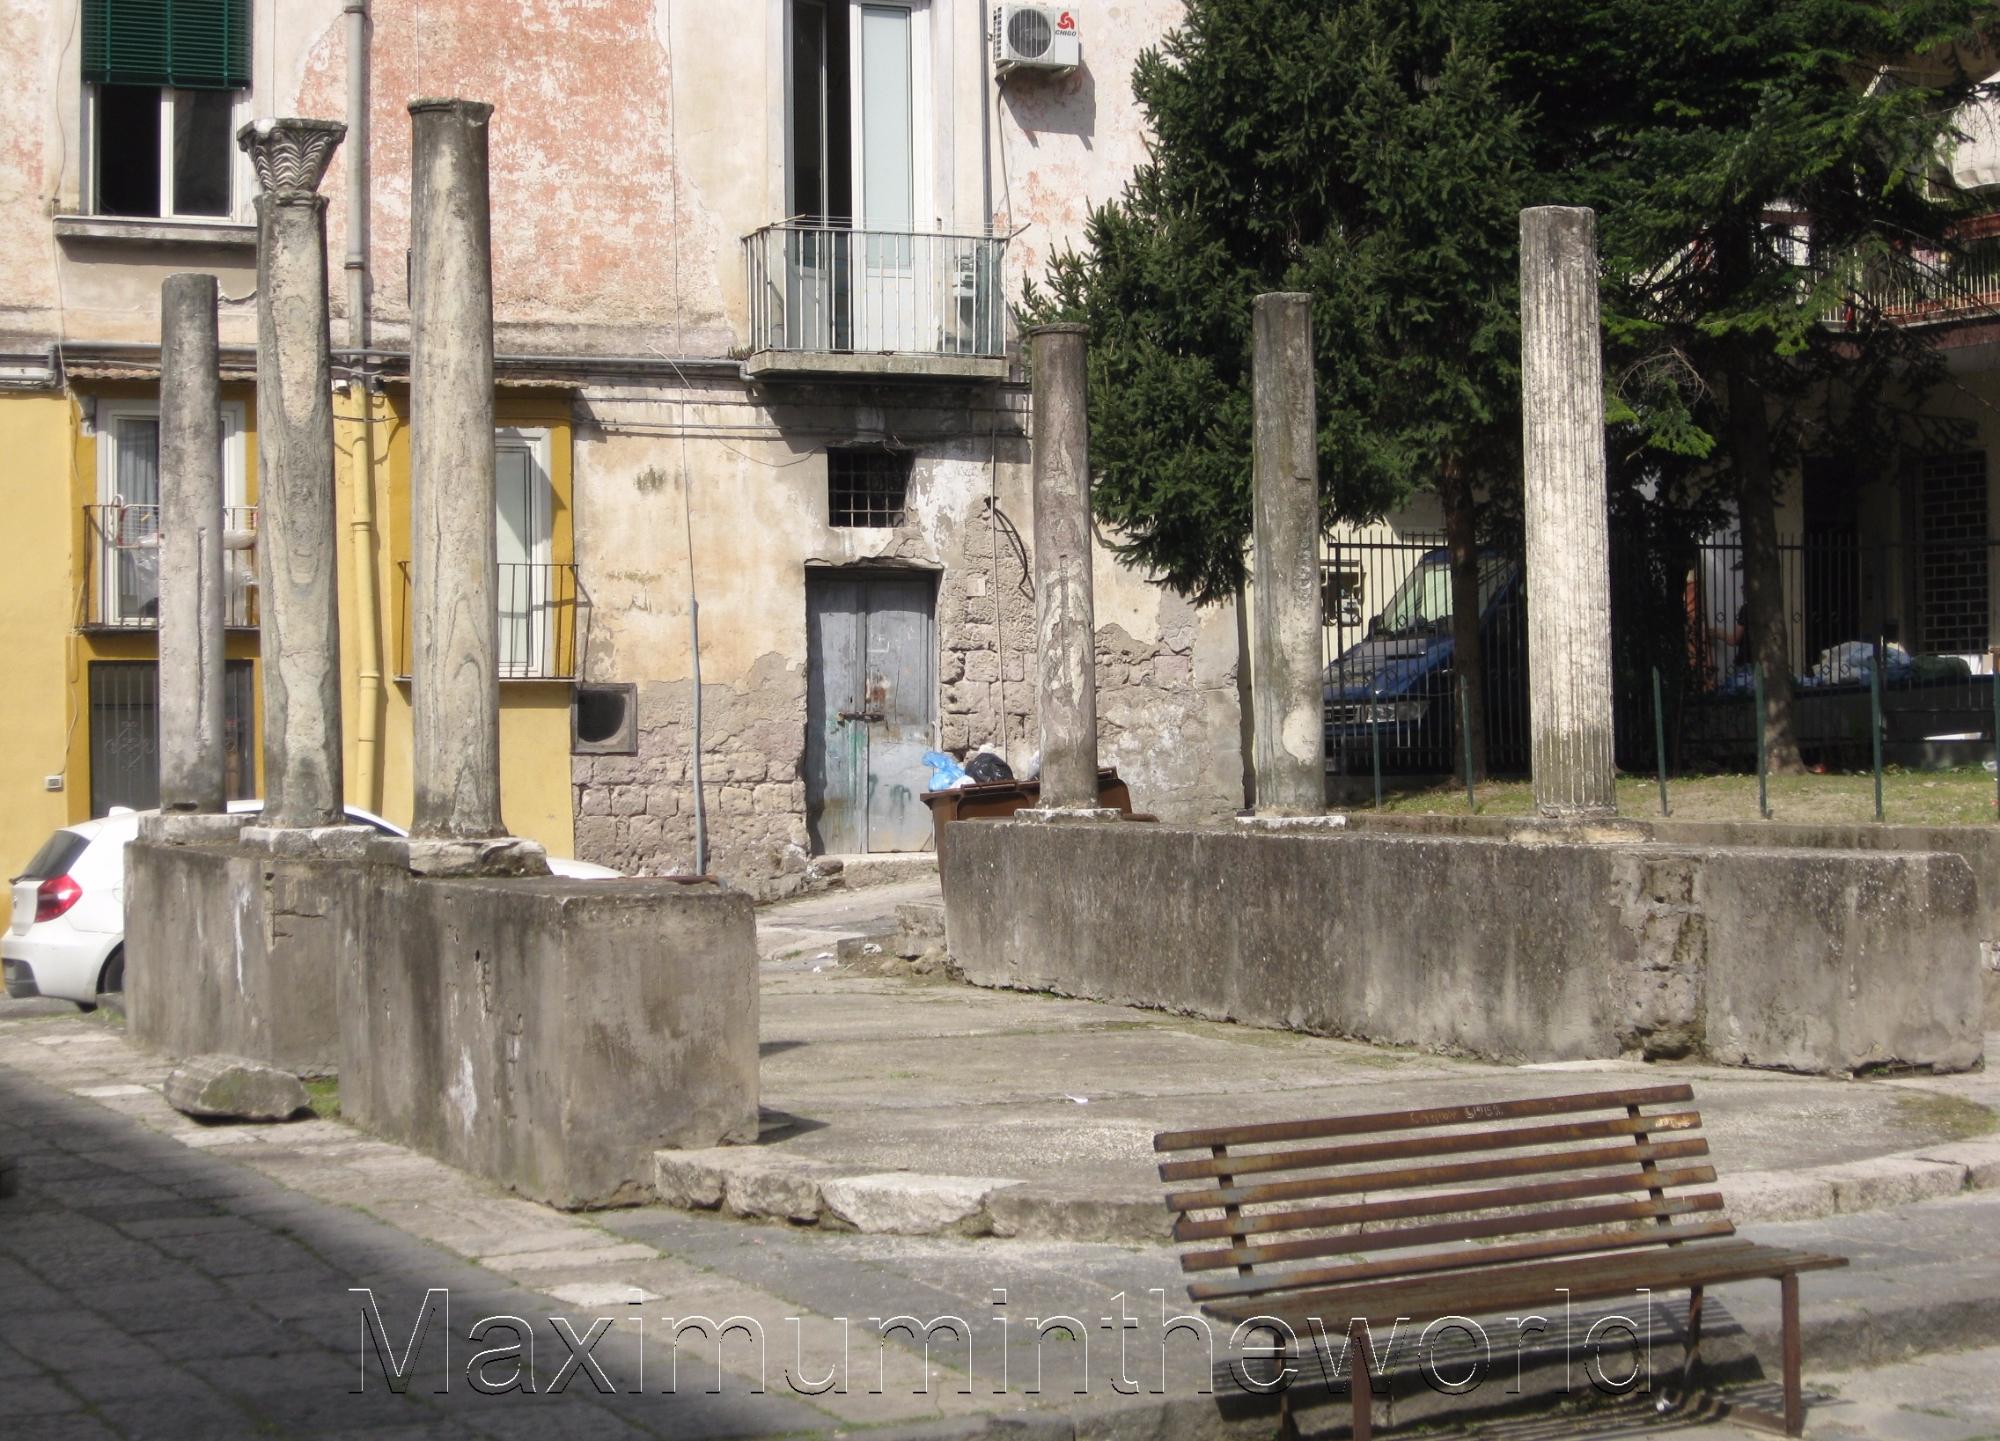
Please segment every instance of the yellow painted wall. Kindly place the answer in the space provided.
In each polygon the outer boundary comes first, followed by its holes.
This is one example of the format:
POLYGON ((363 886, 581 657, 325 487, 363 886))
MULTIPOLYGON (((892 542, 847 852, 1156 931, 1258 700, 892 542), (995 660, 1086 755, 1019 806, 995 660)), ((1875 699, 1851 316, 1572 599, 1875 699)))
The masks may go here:
POLYGON ((62 395, 0 396, 0 469, 9 499, 10 559, 0 570, 0 631, 9 663, 7 684, 0 689, 0 858, 12 871, 28 859, 54 829, 71 821, 71 804, 80 793, 87 807, 88 788, 67 773, 72 731, 81 742, 84 724, 70 672, 76 662, 68 639, 79 591, 73 580, 74 533, 82 517, 71 513, 72 403, 62 395), (44 776, 64 774, 63 792, 45 791, 44 776))
MULTIPOLYGON (((337 509, 341 537, 343 699, 349 802, 369 807, 398 824, 408 825, 413 809, 410 690, 407 680, 408 627, 406 570, 410 554, 410 438, 407 391, 399 388, 364 401, 356 388, 336 401, 336 445, 341 471, 337 509), (362 621, 352 529, 357 478, 369 455, 376 514, 371 548, 379 603, 376 613, 384 678, 378 703, 379 757, 374 778, 367 775, 358 758, 362 621), (364 408, 372 427, 368 443, 361 438, 364 408)), ((570 767, 570 686, 565 682, 505 682, 501 686, 502 814, 511 832, 539 841, 554 855, 574 854, 573 806, 570 767)), ((574 561, 570 404, 567 393, 501 394, 496 406, 498 424, 547 428, 553 496, 551 560, 560 564, 574 561)))

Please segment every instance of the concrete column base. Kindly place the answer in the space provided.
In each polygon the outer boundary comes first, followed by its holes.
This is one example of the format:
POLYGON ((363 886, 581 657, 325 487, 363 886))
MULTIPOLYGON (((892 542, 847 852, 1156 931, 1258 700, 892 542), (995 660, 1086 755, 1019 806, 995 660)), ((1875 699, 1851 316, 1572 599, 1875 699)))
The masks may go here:
POLYGON ((1346 828, 1348 818, 1343 814, 1296 814, 1275 812, 1269 813, 1260 812, 1252 815, 1239 815, 1234 818, 1237 824, 1252 829, 1279 831, 1320 831, 1346 828))
POLYGON ((247 848, 287 858, 358 861, 365 859, 371 846, 381 838, 381 833, 369 826, 349 825, 318 827, 272 827, 249 825, 241 831, 241 842, 247 848))
POLYGON ((391 851, 411 874, 428 877, 516 877, 545 876, 550 874, 545 847, 536 842, 515 836, 472 840, 409 837, 405 840, 390 842, 391 851))
POLYGON ((249 814, 162 811, 140 815, 138 825, 138 838, 154 844, 169 845, 202 844, 234 844, 255 817, 249 814))
POLYGON ((1012 819, 1042 823, 1067 823, 1117 821, 1123 819, 1125 812, 1117 808, 1086 807, 1082 808, 1025 808, 1014 813, 1012 819))

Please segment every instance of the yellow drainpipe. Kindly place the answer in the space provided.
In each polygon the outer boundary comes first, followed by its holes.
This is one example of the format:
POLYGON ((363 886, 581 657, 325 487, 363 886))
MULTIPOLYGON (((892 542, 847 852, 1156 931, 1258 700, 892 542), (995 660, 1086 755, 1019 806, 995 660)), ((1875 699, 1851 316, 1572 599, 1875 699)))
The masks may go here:
POLYGON ((355 758, 363 806, 379 814, 382 806, 382 779, 380 761, 380 715, 383 689, 381 607, 377 570, 375 484, 372 436, 375 422, 375 396, 358 376, 350 386, 350 397, 359 410, 358 433, 350 449, 353 495, 350 526, 357 602, 357 693, 355 739, 355 758))

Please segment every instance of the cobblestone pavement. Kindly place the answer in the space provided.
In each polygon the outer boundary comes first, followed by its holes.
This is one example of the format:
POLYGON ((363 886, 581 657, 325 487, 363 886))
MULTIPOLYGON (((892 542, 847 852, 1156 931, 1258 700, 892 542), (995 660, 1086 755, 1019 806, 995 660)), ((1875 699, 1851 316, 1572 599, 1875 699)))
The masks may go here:
MULTIPOLYGON (((0 1148, 23 1163, 23 1193, 0 1205, 0 1434, 35 1441, 120 1437, 227 1438, 242 1436, 383 1437, 597 1437, 745 1435, 815 1428, 827 1418, 793 1401, 741 1394, 600 1395, 578 1367, 553 1395, 566 1349, 547 1324, 551 1300, 357 1210, 302 1195, 219 1154, 157 1135, 87 1099, 64 1096, 0 1069, 0 1148), (458 1371, 445 1394, 440 1338, 457 1334, 451 1362, 462 1367, 468 1323, 495 1314, 538 1319, 537 1394, 480 1395, 458 1371), (357 1284, 373 1289, 393 1353, 405 1354, 428 1290, 450 1288, 450 1312, 419 1347, 407 1392, 393 1395, 367 1350, 357 1284)), ((639 1363, 628 1337, 607 1333, 592 1353, 609 1377, 629 1388, 639 1363)))

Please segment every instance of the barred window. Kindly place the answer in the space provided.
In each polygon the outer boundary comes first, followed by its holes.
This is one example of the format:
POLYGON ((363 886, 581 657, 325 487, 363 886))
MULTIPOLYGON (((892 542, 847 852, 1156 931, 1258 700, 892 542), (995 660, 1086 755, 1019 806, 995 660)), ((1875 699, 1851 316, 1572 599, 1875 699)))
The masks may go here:
POLYGON ((831 526, 893 528, 905 524, 907 489, 913 466, 913 453, 875 448, 833 448, 828 450, 829 512, 831 526))

